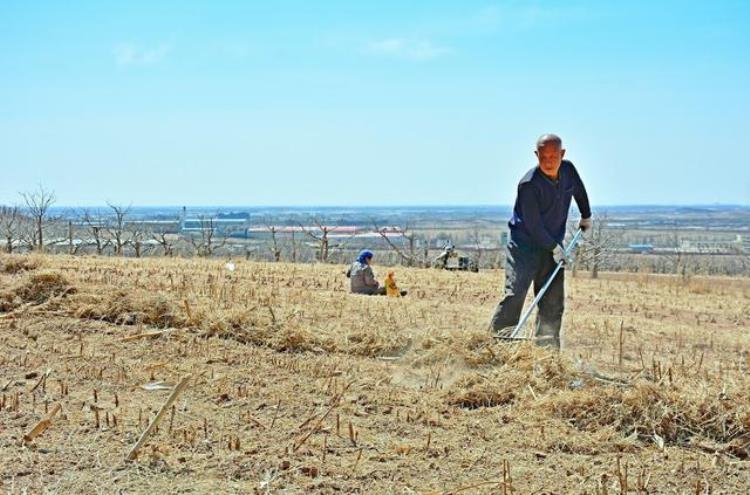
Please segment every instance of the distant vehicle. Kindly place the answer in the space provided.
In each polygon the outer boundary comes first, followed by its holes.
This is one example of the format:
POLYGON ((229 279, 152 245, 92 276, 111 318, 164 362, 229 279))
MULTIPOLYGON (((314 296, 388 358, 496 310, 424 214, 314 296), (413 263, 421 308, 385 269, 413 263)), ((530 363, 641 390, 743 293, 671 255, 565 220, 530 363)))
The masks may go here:
POLYGON ((470 271, 476 273, 479 271, 477 263, 469 256, 459 254, 455 249, 455 246, 449 241, 444 248, 443 252, 434 259, 433 266, 435 268, 453 271, 470 271))

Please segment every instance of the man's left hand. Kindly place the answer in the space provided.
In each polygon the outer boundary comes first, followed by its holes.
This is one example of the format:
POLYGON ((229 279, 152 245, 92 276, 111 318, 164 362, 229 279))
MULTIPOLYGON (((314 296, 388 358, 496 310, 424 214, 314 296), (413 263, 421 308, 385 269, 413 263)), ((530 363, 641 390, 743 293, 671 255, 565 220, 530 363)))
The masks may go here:
POLYGON ((589 218, 581 218, 578 225, 581 230, 585 232, 589 230, 593 227, 593 221, 592 217, 587 217, 589 218))
POLYGON ((570 257, 566 256, 565 250, 561 244, 557 244, 552 252, 553 259, 556 264, 562 261, 566 264, 571 264, 572 261, 570 257))

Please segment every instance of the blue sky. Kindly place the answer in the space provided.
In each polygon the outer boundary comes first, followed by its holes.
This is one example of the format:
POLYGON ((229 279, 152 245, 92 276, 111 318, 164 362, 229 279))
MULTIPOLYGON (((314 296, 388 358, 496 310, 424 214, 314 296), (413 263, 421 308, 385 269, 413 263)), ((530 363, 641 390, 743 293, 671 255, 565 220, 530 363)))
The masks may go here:
POLYGON ((148 205, 237 205, 511 204, 518 179, 534 164, 533 144, 539 133, 559 132, 596 205, 750 203, 750 168, 746 151, 750 120, 750 2, 629 1, 625 2, 460 1, 452 2, 219 1, 37 2, 4 0, 0 6, 0 203, 18 203, 18 193, 41 184, 56 191, 59 204, 79 206, 112 202, 148 205))

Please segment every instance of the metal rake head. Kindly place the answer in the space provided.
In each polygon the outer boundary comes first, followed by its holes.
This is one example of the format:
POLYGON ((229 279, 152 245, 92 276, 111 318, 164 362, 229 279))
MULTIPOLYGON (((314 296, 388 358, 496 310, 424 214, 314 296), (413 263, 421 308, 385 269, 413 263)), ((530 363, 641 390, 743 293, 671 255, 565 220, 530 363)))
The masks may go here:
POLYGON ((501 341, 511 343, 516 342, 520 342, 532 340, 531 337, 526 335, 526 332, 522 332, 518 335, 514 336, 512 335, 515 329, 513 326, 509 326, 493 333, 493 338, 501 341))

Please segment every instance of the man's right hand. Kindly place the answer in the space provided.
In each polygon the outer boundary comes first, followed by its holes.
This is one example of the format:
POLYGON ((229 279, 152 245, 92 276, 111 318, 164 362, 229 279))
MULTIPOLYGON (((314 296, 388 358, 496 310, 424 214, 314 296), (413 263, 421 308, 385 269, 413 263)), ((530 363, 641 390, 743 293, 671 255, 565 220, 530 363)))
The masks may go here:
POLYGON ((593 222, 592 217, 587 217, 589 218, 581 218, 579 222, 579 228, 584 232, 585 232, 589 231, 592 227, 593 226, 593 222))

